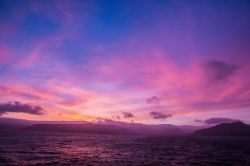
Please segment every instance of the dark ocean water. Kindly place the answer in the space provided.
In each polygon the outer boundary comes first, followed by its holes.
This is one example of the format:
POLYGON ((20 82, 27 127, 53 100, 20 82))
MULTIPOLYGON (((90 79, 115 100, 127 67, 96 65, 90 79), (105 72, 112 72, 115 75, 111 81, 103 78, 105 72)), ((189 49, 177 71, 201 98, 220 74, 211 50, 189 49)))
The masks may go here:
POLYGON ((98 165, 102 166, 111 165, 117 166, 122 165, 165 165, 176 166, 180 165, 185 166, 191 166, 195 165, 199 166, 214 165, 224 165, 228 166, 232 165, 239 166, 250 166, 250 139, 226 138, 207 138, 181 137, 149 137, 123 136, 101 135, 90 135, 67 133, 35 132, 24 131, 20 132, 0 132, 0 165, 18 165, 16 166, 28 165, 98 165))

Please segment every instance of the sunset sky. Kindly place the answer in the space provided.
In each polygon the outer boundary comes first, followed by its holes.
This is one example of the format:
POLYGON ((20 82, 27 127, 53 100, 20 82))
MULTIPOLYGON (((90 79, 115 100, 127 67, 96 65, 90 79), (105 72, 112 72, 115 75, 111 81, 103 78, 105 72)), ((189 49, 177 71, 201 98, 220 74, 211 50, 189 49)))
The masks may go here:
POLYGON ((167 123, 180 125, 184 124, 197 125, 201 124, 204 120, 217 117, 242 120, 250 124, 250 2, 246 0, 126 0, 19 0, 0 0, 0 116, 23 119, 38 120, 74 120, 95 121, 105 119, 120 121, 153 124, 167 123))

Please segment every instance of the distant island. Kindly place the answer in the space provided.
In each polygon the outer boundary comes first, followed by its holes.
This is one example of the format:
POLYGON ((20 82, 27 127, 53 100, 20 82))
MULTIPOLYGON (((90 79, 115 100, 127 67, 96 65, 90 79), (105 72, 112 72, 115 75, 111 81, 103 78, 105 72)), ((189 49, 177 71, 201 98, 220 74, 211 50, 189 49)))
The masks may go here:
POLYGON ((137 123, 129 123, 117 121, 110 121, 112 120, 106 121, 96 122, 76 121, 78 122, 72 121, 33 121, 17 119, 7 118, 0 118, 0 130, 8 130, 31 131, 35 131, 58 132, 83 133, 90 134, 104 134, 127 135, 155 135, 159 136, 165 135, 163 136, 172 135, 179 135, 190 134, 197 130, 201 128, 196 126, 179 126, 168 124, 163 124, 153 125, 137 123))
POLYGON ((140 135, 161 136, 182 135, 205 136, 224 136, 243 137, 250 136, 250 126, 239 121, 230 123, 223 123, 213 126, 179 126, 168 124, 163 124, 153 125, 137 123, 129 123, 117 121, 105 121, 97 122, 75 121, 33 121, 17 119, 7 118, 0 118, 0 131, 5 130, 31 131, 57 132, 81 133, 84 134, 103 134, 126 135, 140 135))
POLYGON ((201 129, 196 131, 195 134, 195 135, 204 136, 225 136, 242 137, 249 137, 250 135, 250 126, 239 121, 238 122, 228 123, 224 123, 214 126, 210 128, 201 129))
POLYGON ((126 124, 126 123, 122 125, 110 124, 103 124, 88 123, 84 124, 36 124, 23 128, 22 130, 35 131, 39 131, 60 132, 80 133, 91 134, 103 134, 124 135, 177 135, 186 134, 185 130, 182 130, 181 127, 169 125, 155 125, 133 124, 126 124))

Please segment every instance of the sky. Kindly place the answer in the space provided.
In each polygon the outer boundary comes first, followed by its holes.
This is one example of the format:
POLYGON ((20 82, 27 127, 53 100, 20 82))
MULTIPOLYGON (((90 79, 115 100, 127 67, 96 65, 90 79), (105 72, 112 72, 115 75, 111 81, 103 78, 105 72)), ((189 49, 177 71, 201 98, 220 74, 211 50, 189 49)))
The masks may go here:
POLYGON ((246 0, 126 0, 26 0, 18 1, 0 0, 0 117, 6 117, 33 120, 78 120, 89 121, 110 120, 151 124, 199 125, 205 122, 210 118, 237 119, 250 123, 250 13, 250 2, 246 0))

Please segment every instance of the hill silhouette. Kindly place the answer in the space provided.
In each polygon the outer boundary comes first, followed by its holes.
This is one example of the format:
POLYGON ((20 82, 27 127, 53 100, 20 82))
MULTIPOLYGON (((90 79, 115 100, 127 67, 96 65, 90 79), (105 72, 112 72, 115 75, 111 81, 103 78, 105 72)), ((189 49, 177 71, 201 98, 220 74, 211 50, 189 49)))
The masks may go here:
POLYGON ((151 135, 180 135, 193 133, 196 130, 200 129, 202 127, 190 126, 179 126, 168 124, 158 124, 154 125, 137 123, 130 123, 118 121, 107 120, 95 122, 77 121, 34 121, 18 119, 6 118, 0 118, 0 130, 14 130, 39 131, 62 132, 86 133, 101 134, 128 134, 151 135))
POLYGON ((120 127, 108 125, 90 124, 37 124, 24 128, 24 130, 38 131, 42 131, 61 132, 68 132, 81 133, 85 133, 102 134, 127 134, 131 133, 127 130, 121 129, 120 127))
POLYGON ((195 135, 210 136, 236 136, 234 137, 243 136, 250 136, 250 126, 239 121, 238 122, 228 123, 224 123, 214 126, 210 128, 202 129, 196 131, 195 134, 195 135))

